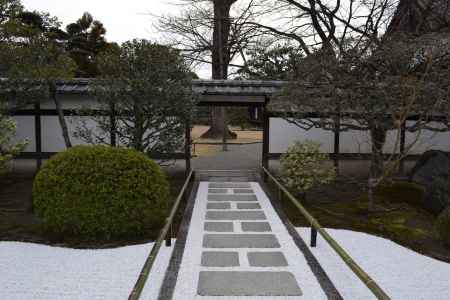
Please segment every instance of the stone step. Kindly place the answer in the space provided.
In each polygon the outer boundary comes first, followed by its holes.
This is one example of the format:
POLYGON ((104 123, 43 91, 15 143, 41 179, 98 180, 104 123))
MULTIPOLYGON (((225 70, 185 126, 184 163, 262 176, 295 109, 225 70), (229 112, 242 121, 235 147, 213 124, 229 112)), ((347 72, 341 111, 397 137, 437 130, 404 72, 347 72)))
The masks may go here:
POLYGON ((301 296, 302 292, 296 281, 295 277, 289 272, 259 272, 237 271, 201 271, 199 275, 199 280, 197 293, 202 296, 301 296))
POLYGON ((271 227, 269 223, 265 222, 241 222, 241 225, 242 231, 247 232, 267 232, 271 231, 271 227))
POLYGON ((256 203, 237 203, 237 209, 244 209, 242 210, 249 209, 261 209, 261 208, 260 204, 256 203))
POLYGON ((225 194, 227 193, 228 189, 208 189, 208 193, 211 194, 225 194))
POLYGON ((234 183, 216 182, 213 182, 209 183, 209 188, 251 188, 251 185, 248 183, 234 183))
POLYGON ((206 248, 280 248, 280 245, 275 235, 271 234, 204 234, 203 241, 203 247, 206 248))
POLYGON ((216 194, 212 194, 207 196, 209 201, 257 201, 257 197, 254 195, 233 195, 227 194, 229 195, 216 194))
POLYGON ((206 231, 213 232, 233 232, 234 230, 234 226, 232 222, 205 222, 204 226, 204 230, 206 231))
POLYGON ((201 265, 205 267, 235 267, 240 265, 239 262, 239 253, 237 252, 212 251, 207 251, 202 253, 201 265))
POLYGON ((215 211, 209 210, 206 214, 206 220, 264 220, 267 218, 266 217, 263 211, 215 211))
POLYGON ((207 209, 221 209, 225 210, 227 209, 231 209, 231 204, 228 202, 214 202, 212 203, 207 203, 207 209))
POLYGON ((249 265, 253 267, 283 267, 288 266, 287 260, 282 252, 248 252, 247 254, 249 265))

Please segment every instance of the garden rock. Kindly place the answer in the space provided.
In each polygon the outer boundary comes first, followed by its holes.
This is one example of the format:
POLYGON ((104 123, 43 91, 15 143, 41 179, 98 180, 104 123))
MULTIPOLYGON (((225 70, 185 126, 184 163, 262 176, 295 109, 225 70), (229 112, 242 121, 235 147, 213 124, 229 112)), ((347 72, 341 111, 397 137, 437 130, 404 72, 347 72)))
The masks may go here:
POLYGON ((424 153, 418 161, 412 171, 410 177, 410 181, 417 183, 425 187, 425 192, 423 202, 424 207, 433 213, 438 214, 446 208, 450 203, 450 153, 435 150, 431 150, 424 153))
POLYGON ((450 174, 450 153, 445 152, 436 150, 431 150, 424 153, 417 162, 411 172, 410 181, 420 184, 427 187, 431 184, 436 177, 450 174))

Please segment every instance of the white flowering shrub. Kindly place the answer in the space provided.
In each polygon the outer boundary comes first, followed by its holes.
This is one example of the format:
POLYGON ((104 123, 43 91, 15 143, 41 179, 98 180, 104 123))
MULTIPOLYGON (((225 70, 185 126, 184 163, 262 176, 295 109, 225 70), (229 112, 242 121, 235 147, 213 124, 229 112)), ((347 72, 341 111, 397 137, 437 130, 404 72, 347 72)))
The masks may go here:
POLYGON ((12 140, 15 134, 16 130, 16 124, 14 120, 10 118, 0 114, 0 173, 4 172, 6 168, 7 162, 11 160, 13 156, 23 150, 27 142, 15 143, 14 144, 12 140))
POLYGON ((320 143, 306 140, 304 143, 298 142, 289 147, 287 152, 281 156, 281 179, 287 188, 296 193, 304 194, 307 191, 315 186, 332 182, 336 176, 336 172, 334 167, 326 165, 326 161, 330 159, 328 155, 320 152, 320 143))

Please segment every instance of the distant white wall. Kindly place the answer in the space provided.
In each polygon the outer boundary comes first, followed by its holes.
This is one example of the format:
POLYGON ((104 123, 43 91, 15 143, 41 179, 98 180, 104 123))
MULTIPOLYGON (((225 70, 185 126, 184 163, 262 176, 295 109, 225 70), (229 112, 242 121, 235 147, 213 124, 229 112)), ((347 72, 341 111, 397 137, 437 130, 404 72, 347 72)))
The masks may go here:
MULTIPOLYGON (((60 125, 57 116, 41 116, 42 148, 42 152, 58 152, 64 150, 65 146, 60 125)), ((34 116, 15 116, 14 119, 16 120, 17 126, 15 141, 20 141, 27 140, 28 142, 25 152, 36 152, 35 129, 35 121, 34 116)), ((63 95, 58 95, 60 101, 63 109, 99 108, 99 104, 91 97, 87 95, 73 94, 65 94, 63 95)), ((84 141, 74 138, 73 135, 77 127, 81 125, 81 119, 89 120, 88 123, 94 126, 95 122, 92 121, 90 117, 75 117, 67 116, 65 117, 73 145, 86 144, 84 141)), ((54 104, 51 100, 41 101, 41 109, 56 109, 54 104)))
MULTIPOLYGON (((281 118, 270 118, 270 142, 269 149, 270 153, 285 153, 290 145, 297 141, 312 140, 321 143, 321 150, 326 153, 333 153, 334 145, 334 134, 330 131, 316 128, 306 131, 287 121, 281 118)), ((431 149, 450 151, 450 132, 434 132, 425 130, 415 133, 407 132, 406 137, 406 145, 413 145, 409 154, 420 154, 431 149)), ((340 153, 370 153, 371 149, 370 136, 368 132, 352 130, 340 133, 340 153)), ((399 149, 395 145, 397 141, 397 131, 389 131, 384 151, 391 154, 394 148, 399 149)))
MULTIPOLYGON (((57 116, 41 116, 42 151, 43 152, 59 152, 65 150, 65 145, 60 124, 57 116)), ((19 141, 28 140, 28 144, 24 152, 36 152, 35 129, 35 120, 34 116, 17 116, 13 118, 16 120, 17 126, 15 141, 19 141)), ((97 109, 101 107, 90 95, 71 94, 58 95, 63 109, 97 109)), ((94 119, 89 116, 65 116, 66 121, 71 139, 72 145, 78 145, 87 144, 84 140, 75 138, 74 134, 79 126, 85 125, 99 135, 101 134, 94 119)), ((45 100, 41 102, 41 109, 55 109, 54 102, 45 100)), ((104 140, 108 141, 107 135, 104 140)), ((120 145, 120 140, 116 142, 120 145)), ((183 148, 178 150, 182 152, 183 148)))
MULTIPOLYGON (((269 151, 272 153, 283 153, 296 141, 313 140, 321 143, 321 151, 332 154, 334 145, 334 133, 316 128, 307 131, 303 130, 281 118, 270 118, 270 140, 269 151)), ((59 122, 57 116, 41 116, 42 138, 42 152, 57 152, 65 149, 64 143, 59 122)), ((371 144, 369 136, 367 132, 357 131, 349 131, 340 133, 340 153, 370 153, 371 144)), ((411 154, 419 154, 431 149, 437 149, 446 151, 450 151, 450 132, 440 133, 425 131, 421 131, 419 140, 412 149, 411 154)), ((34 116, 18 116, 13 118, 17 121, 17 132, 15 140, 19 141, 26 139, 29 141, 25 151, 34 152, 36 148, 34 128, 34 116)), ((65 109, 99 108, 99 105, 90 95, 74 94, 59 95, 64 110, 65 109)), ((85 142, 74 138, 73 134, 84 118, 91 128, 95 128, 95 122, 89 117, 75 117, 65 116, 73 144, 85 144, 85 142)), ((384 149, 386 153, 391 152, 396 139, 396 132, 390 132, 384 149)), ((54 109, 56 105, 51 101, 44 101, 40 104, 42 109, 54 109)), ((417 133, 411 133, 407 132, 407 145, 416 139, 417 133)))

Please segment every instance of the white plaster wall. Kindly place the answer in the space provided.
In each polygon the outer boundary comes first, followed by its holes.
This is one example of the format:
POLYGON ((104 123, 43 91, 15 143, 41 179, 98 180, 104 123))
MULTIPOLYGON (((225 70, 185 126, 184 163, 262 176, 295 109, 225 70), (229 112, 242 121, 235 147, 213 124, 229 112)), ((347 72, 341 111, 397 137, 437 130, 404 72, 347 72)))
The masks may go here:
MULTIPOLYGON (((62 134, 61 127, 57 116, 41 116, 42 148, 42 152, 58 152, 66 149, 62 134)), ((36 148, 34 126, 34 116, 17 116, 13 118, 16 120, 17 126, 15 141, 19 141, 28 140, 28 145, 24 152, 35 152, 36 148)), ((58 95, 64 109, 91 109, 100 108, 100 105, 91 97, 87 95, 70 94, 58 95)), ((73 136, 77 129, 84 124, 100 136, 101 132, 97 129, 97 123, 89 116, 66 116, 65 118, 71 139, 73 145, 87 144, 84 140, 78 139, 73 136)), ((55 109, 55 104, 51 101, 43 101, 41 104, 41 109, 55 109)), ((182 152, 183 148, 178 150, 182 152)), ((107 141, 109 137, 105 137, 107 141)))
MULTIPOLYGON (((303 130, 281 118, 270 118, 270 142, 269 149, 271 153, 283 153, 296 141, 312 140, 322 143, 321 150, 327 153, 333 153, 334 135, 332 132, 314 128, 308 131, 303 130)), ((407 133, 407 145, 415 141, 417 134, 421 135, 410 152, 412 154, 419 154, 431 149, 437 149, 446 151, 450 151, 450 132, 440 133, 425 131, 419 132, 421 133, 407 133)), ((42 152, 57 152, 65 149, 60 127, 57 116, 42 116, 42 152)), ((370 153, 370 139, 367 132, 357 131, 341 132, 340 143, 340 153, 370 153)), ((17 128, 16 141, 27 139, 28 143, 26 151, 34 152, 36 148, 35 144, 34 125, 34 117, 22 116, 13 117, 17 122, 17 128)), ((72 94, 59 95, 63 109, 100 108, 99 104, 90 96, 86 95, 72 94)), ((67 116, 66 118, 73 144, 85 144, 83 140, 76 139, 72 136, 76 129, 81 123, 82 119, 88 120, 89 127, 95 128, 95 122, 89 117, 73 117, 67 116)), ((384 151, 388 153, 392 150, 396 140, 396 132, 390 132, 387 141, 384 151)), ((54 103, 50 101, 46 101, 41 104, 42 109, 54 109, 54 103)))
MULTIPOLYGON (((58 152, 64 150, 65 146, 60 125, 57 116, 41 116, 42 140, 42 152, 58 152)), ((17 126, 16 135, 13 141, 21 141, 26 140, 29 142, 24 152, 32 152, 36 151, 35 132, 35 123, 34 116, 14 116, 17 126)), ((78 94, 65 94, 63 95, 58 95, 62 105, 63 109, 74 109, 99 108, 99 105, 91 96, 78 94)), ((83 119, 88 123, 90 127, 95 128, 95 122, 89 117, 75 117, 67 116, 65 117, 73 145, 86 144, 83 140, 76 139, 73 135, 76 130, 77 126, 80 126, 83 119)), ((50 100, 41 101, 41 109, 55 109, 54 103, 50 100)))
POLYGON ((288 147, 296 141, 314 140, 321 143, 321 150, 324 152, 329 153, 333 152, 334 139, 334 135, 332 132, 314 128, 307 131, 303 130, 281 118, 270 118, 269 143, 269 153, 283 153, 287 151, 288 147))
MULTIPOLYGON (((312 140, 322 143, 321 150, 328 153, 333 153, 334 143, 334 135, 332 132, 314 128, 308 131, 303 130, 281 118, 270 118, 270 146, 269 148, 271 153, 283 153, 287 151, 288 147, 296 141, 312 140)), ((412 146, 410 154, 420 154, 431 149, 450 151, 450 132, 435 132, 424 130, 413 133, 407 131, 406 138, 406 147, 412 146)), ((368 132, 352 130, 340 133, 340 153, 370 153, 371 149, 370 136, 368 132)), ((387 153, 392 153, 393 149, 399 150, 399 145, 395 146, 398 138, 397 131, 390 131, 388 134, 386 144, 383 150, 387 153)))
POLYGON ((15 119, 17 128, 16 129, 16 137, 12 140, 16 142, 26 140, 29 142, 24 150, 24 151, 29 152, 33 152, 36 150, 36 146, 34 136, 35 126, 34 121, 34 117, 22 116, 19 116, 12 118, 15 119))

